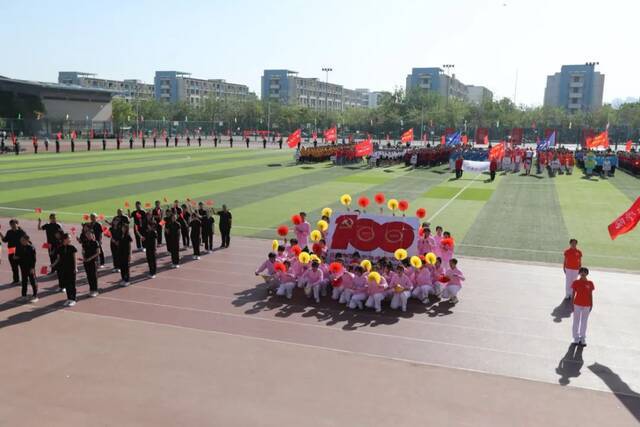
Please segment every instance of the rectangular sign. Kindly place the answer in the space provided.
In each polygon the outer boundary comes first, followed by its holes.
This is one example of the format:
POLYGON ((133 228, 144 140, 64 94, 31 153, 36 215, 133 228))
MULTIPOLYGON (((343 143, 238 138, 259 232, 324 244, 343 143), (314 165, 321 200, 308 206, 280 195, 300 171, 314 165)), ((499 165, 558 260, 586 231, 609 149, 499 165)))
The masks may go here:
POLYGON ((476 172, 480 173, 484 172, 489 171, 490 163, 489 161, 479 161, 463 160, 463 170, 469 172, 476 172))

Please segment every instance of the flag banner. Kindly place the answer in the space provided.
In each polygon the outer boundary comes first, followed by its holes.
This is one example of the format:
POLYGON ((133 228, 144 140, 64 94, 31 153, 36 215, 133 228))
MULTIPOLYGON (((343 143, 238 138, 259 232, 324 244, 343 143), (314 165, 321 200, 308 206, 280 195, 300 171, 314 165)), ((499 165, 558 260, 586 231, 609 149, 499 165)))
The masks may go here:
POLYGON ((557 130, 552 128, 545 128, 544 131, 543 138, 545 139, 549 138, 550 135, 555 132, 556 134, 557 132, 557 130))
POLYGON ((500 160, 504 157, 505 151, 505 145, 504 143, 500 143, 493 147, 492 147, 489 153, 489 160, 500 160))
POLYGON ((468 137, 465 133, 465 135, 462 135, 461 140, 461 141, 463 145, 467 145, 468 143, 468 137))
POLYGON ((464 171, 471 172, 475 172, 480 173, 489 171, 490 163, 489 161, 478 161, 464 160, 462 168, 464 171))
POLYGON ((595 148, 600 147, 607 148, 609 147, 608 130, 605 130, 605 131, 592 138, 587 139, 586 142, 586 147, 592 149, 590 148, 595 148))
POLYGON ((333 142, 337 141, 337 129, 334 125, 334 127, 328 129, 324 131, 324 138, 326 141, 333 142))
POLYGON ((290 134, 287 139, 287 143, 289 148, 294 148, 298 146, 298 145, 301 141, 301 129, 297 129, 297 130, 290 134))
POLYGON ((312 133, 312 139, 316 140, 317 138, 317 132, 315 131, 313 132, 312 133))
POLYGON ((403 133, 401 137, 401 142, 403 142, 404 143, 413 141, 414 137, 414 133, 413 128, 411 128, 403 133))
POLYGON ((446 139, 446 145, 450 146, 459 145, 460 145, 461 141, 461 132, 459 131, 455 131, 447 136, 446 139))
POLYGON ((612 240, 614 240, 619 236, 633 230, 640 220, 640 197, 638 197, 631 207, 608 226, 609 235, 612 240))
POLYGON ((632 144, 633 144, 632 140, 628 140, 626 143, 625 147, 625 151, 628 152, 630 152, 632 148, 632 144))
POLYGON ((365 156, 370 155, 373 153, 373 145, 372 141, 369 139, 356 144, 355 149, 356 154, 355 152, 356 157, 361 157, 365 156))
POLYGON ((545 139, 545 141, 539 142, 537 146, 537 150, 540 151, 545 151, 555 147, 556 137, 556 133, 555 131, 550 134, 548 138, 545 139))
POLYGON ((400 217, 368 214, 364 213, 358 215, 350 212, 345 212, 332 215, 327 239, 329 251, 345 253, 351 253, 358 251, 362 254, 379 257, 383 256, 392 257, 396 250, 402 248, 413 254, 417 251, 417 244, 419 224, 419 219, 413 216, 409 217, 400 217))
POLYGON ((516 144, 517 145, 521 144, 523 139, 524 133, 524 129, 522 128, 512 128, 511 133, 511 140, 512 144, 516 144))

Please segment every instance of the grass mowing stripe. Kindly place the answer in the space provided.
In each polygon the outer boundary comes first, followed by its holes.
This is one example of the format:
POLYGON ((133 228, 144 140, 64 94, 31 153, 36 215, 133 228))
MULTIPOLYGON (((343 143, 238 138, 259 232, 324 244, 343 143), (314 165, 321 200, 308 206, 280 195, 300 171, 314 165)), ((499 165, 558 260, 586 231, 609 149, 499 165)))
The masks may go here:
POLYGON ((554 180, 547 178, 508 174, 510 175, 501 176, 495 192, 479 213, 475 221, 466 234, 458 251, 460 254, 484 257, 560 263, 562 261, 558 254, 567 244, 569 237, 555 187, 554 180), (541 252, 516 252, 505 249, 493 249, 488 247, 499 248, 520 247, 524 246, 541 252), (508 185, 512 182, 532 182, 535 178, 540 185, 533 186, 508 185))
POLYGON ((609 238, 607 226, 631 205, 629 197, 617 189, 615 184, 618 180, 618 176, 604 180, 587 180, 578 175, 559 177, 555 181, 561 208, 571 236, 576 238, 583 253, 583 263, 587 266, 596 266, 636 270, 640 270, 640 261, 636 259, 628 259, 629 255, 633 254, 637 255, 640 245, 640 234, 637 230, 619 237, 614 242, 609 238), (593 255, 606 254, 611 257, 605 259, 593 255))
POLYGON ((614 186, 621 192, 628 196, 631 201, 635 201, 640 195, 640 178, 633 176, 628 173, 618 169, 616 173, 615 177, 609 179, 609 182, 614 186))
POLYGON ((66 200, 77 200, 86 203, 99 200, 104 197, 112 197, 118 194, 129 194, 154 188, 158 191, 185 183, 194 183, 213 180, 244 173, 249 173, 257 167, 266 167, 262 159, 254 160, 228 162, 213 168, 206 164, 191 168, 188 163, 182 169, 172 170, 170 174, 161 169, 152 172, 130 175, 116 175, 106 179, 98 179, 81 181, 61 186, 54 184, 24 191, 20 189, 0 192, 0 205, 21 207, 36 206, 33 204, 41 199, 43 208, 67 203, 66 200), (48 195, 45 197, 40 196, 43 192, 48 195), (233 169, 237 169, 234 173, 233 169))

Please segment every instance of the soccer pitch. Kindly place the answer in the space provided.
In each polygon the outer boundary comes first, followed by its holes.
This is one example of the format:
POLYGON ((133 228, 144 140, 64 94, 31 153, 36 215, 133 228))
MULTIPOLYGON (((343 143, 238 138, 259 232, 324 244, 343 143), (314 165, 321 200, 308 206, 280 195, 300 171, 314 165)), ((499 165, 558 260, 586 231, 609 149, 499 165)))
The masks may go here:
POLYGON ((337 211, 343 209, 338 200, 343 193, 349 193, 355 202, 360 194, 372 197, 377 192, 410 202, 409 216, 419 207, 426 207, 432 227, 441 225, 452 233, 456 241, 456 253, 460 255, 539 262, 559 263, 570 236, 578 238, 586 266, 640 271, 640 232, 636 230, 613 241, 608 236, 607 225, 628 208, 640 194, 640 180, 621 171, 613 178, 585 180, 579 170, 573 175, 550 178, 545 174, 540 176, 498 175, 493 183, 486 182, 487 175, 467 174, 459 181, 443 167, 413 170, 400 166, 372 169, 356 166, 332 166, 327 163, 294 165, 292 150, 207 148, 161 148, 155 149, 10 156, 0 156, 0 217, 35 218, 34 208, 43 208, 43 218, 51 211, 57 212, 60 220, 67 224, 80 222, 84 213, 95 212, 110 216, 126 202, 184 199, 214 200, 216 208, 226 203, 234 216, 234 234, 262 238, 276 238, 275 227, 289 222, 291 215, 301 210, 308 211, 313 225, 326 205, 337 211))

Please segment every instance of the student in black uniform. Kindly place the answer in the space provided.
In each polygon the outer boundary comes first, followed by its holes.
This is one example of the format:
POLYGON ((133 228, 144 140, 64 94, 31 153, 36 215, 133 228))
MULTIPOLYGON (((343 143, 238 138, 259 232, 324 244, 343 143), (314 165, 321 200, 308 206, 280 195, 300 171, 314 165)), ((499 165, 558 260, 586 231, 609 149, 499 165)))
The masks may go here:
POLYGON ((146 146, 146 140, 144 136, 142 138, 142 148, 144 149, 146 146))
MULTIPOLYGON (((50 265, 54 265, 54 264, 58 257, 59 252, 63 245, 63 238, 64 232, 61 230, 55 233, 54 237, 54 241, 51 245, 50 248, 52 260, 50 265)), ((64 291, 61 278, 60 273, 57 269, 52 268, 49 274, 56 274, 58 281, 59 288, 58 291, 60 292, 64 291)))
POLYGON ((13 219, 9 221, 10 228, 4 235, 0 230, 0 239, 7 244, 7 250, 9 262, 12 270, 13 279, 12 284, 16 284, 20 283, 19 267, 18 262, 15 258, 15 253, 20 245, 21 238, 27 234, 19 227, 19 220, 13 219))
POLYGON ((98 297, 98 290, 97 261, 99 255, 99 245, 94 233, 90 228, 84 233, 84 237, 82 240, 82 250, 83 264, 90 290, 90 297, 98 297))
POLYGON ((170 147, 169 146, 169 142, 170 140, 168 136, 166 136, 165 139, 166 148, 170 147))
POLYGON ((65 305, 71 307, 76 304, 76 256, 77 250, 71 243, 71 238, 66 232, 63 236, 63 242, 58 251, 58 257, 52 267, 57 269, 60 278, 61 288, 66 290, 67 298, 65 305))
POLYGON ((219 222, 219 228, 221 236, 221 244, 220 248, 228 248, 230 243, 230 233, 232 225, 232 217, 231 213, 227 208, 225 204, 222 205, 222 210, 217 211, 214 213, 220 217, 219 222))
POLYGON ((264 136, 262 140, 263 148, 264 149, 266 149, 267 144, 267 140, 264 136))
MULTIPOLYGON (((163 219, 163 211, 161 207, 160 201, 155 200, 155 205, 152 211, 152 217, 156 225, 157 242, 157 246, 162 245, 162 226, 160 223, 163 219)), ((145 249, 147 246, 145 244, 145 249)))
POLYGON ((202 228, 202 224, 200 218, 198 214, 194 212, 190 214, 190 223, 189 221, 191 242, 193 249, 193 260, 200 260, 200 251, 202 228))
POLYGON ((99 259, 99 265, 102 269, 105 265, 105 261, 104 252, 102 246, 102 241, 103 233, 102 224, 97 221, 96 213, 90 213, 90 227, 93 232, 95 239, 98 245, 99 259))
POLYGON ((230 136, 230 148, 233 148, 233 138, 234 137, 230 136))
POLYGON ((278 141, 279 149, 282 149, 283 143, 283 139, 281 136, 278 141))
POLYGON ((199 148, 200 146, 201 148, 201 142, 202 140, 200 136, 198 136, 197 140, 199 148))
POLYGON ((129 228, 128 224, 123 224, 120 226, 121 232, 121 238, 118 245, 118 250, 119 266, 122 280, 120 285, 127 287, 130 283, 130 270, 131 250, 131 246, 132 240, 130 235, 129 228))
POLYGON ((148 221, 146 229, 142 238, 145 249, 146 258, 149 268, 149 277, 153 279, 156 277, 157 264, 156 257, 156 243, 158 239, 157 224, 153 218, 149 221, 148 221))
POLYGON ((91 140, 89 137, 87 140, 87 151, 91 151, 91 140))
POLYGON ((218 143, 218 139, 217 136, 214 136, 214 148, 217 148, 218 143))
POLYGON ((55 144, 55 149, 56 153, 59 153, 60 151, 60 139, 57 135, 56 137, 55 144))
POLYGON ((102 139, 102 148, 104 152, 106 149, 106 139, 104 136, 102 139))
POLYGON ((214 217, 210 216, 208 210, 203 210, 201 217, 202 227, 202 239, 204 243, 205 254, 209 253, 213 248, 214 223, 214 217))
POLYGON ((133 212, 129 212, 129 218, 133 219, 134 225, 134 233, 137 251, 144 251, 140 238, 146 227, 147 218, 146 217, 146 211, 142 210, 140 201, 135 201, 135 208, 136 208, 133 212))
POLYGON ((164 233, 168 252, 171 254, 172 268, 179 268, 180 259, 179 255, 180 225, 176 221, 176 215, 172 212, 165 225, 164 233))
POLYGON ((156 148, 157 140, 156 136, 154 134, 153 139, 153 147, 156 148))
POLYGON ((181 212, 176 219, 180 226, 182 241, 183 246, 186 248, 190 246, 189 235, 190 212, 188 210, 186 204, 181 204, 181 212))
POLYGON ((71 152, 75 152, 75 143, 74 138, 71 138, 70 142, 71 146, 71 152))
POLYGON ((176 135, 174 138, 174 147, 177 147, 178 145, 178 138, 176 135))
POLYGON ((246 147, 249 148, 250 141, 249 137, 246 137, 245 141, 246 143, 246 147))
POLYGON ((30 282, 33 294, 31 301, 33 303, 38 302, 38 289, 35 276, 36 256, 36 251, 32 244, 31 244, 29 236, 25 234, 21 237, 19 245, 16 250, 15 257, 19 265, 22 278, 21 301, 27 301, 27 284, 30 282))
POLYGON ((119 242, 121 237, 121 231, 120 227, 121 221, 115 216, 110 225, 109 232, 111 236, 110 241, 110 248, 112 256, 113 269, 112 272, 120 272, 119 264, 118 251, 119 242))
POLYGON ((62 233, 62 229, 61 224, 57 223, 56 216, 53 212, 49 216, 49 223, 42 225, 40 217, 38 220, 38 224, 37 226, 38 230, 44 230, 46 235, 46 240, 50 263, 51 265, 55 260, 55 255, 54 251, 57 241, 56 237, 56 233, 62 233))
POLYGON ((187 147, 190 147, 190 140, 191 142, 190 136, 188 136, 186 137, 187 147))
POLYGON ((131 136, 129 140, 129 145, 130 149, 133 149, 133 139, 131 136))

